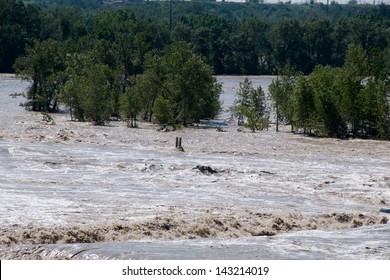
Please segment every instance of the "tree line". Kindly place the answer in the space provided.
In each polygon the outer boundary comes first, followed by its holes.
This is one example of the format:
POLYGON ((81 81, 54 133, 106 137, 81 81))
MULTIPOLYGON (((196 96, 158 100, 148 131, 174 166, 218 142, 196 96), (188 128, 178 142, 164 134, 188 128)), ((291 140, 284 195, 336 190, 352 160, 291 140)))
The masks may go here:
POLYGON ((80 121, 90 121, 97 125, 103 125, 115 118, 128 121, 128 127, 137 127, 136 118, 141 116, 145 120, 152 121, 152 115, 155 121, 163 126, 189 125, 203 118, 214 118, 220 109, 219 96, 221 92, 221 86, 212 74, 212 68, 204 62, 203 58, 196 53, 190 44, 183 42, 170 45, 161 53, 144 55, 142 59, 143 70, 142 75, 136 75, 141 58, 129 51, 126 44, 133 42, 123 38, 122 44, 116 46, 115 52, 110 52, 110 46, 103 41, 95 42, 83 52, 65 53, 62 44, 54 40, 48 40, 36 43, 34 47, 27 50, 27 56, 17 59, 15 65, 18 74, 32 83, 26 94, 27 101, 25 105, 27 109, 35 111, 50 112, 58 111, 60 103, 66 105, 71 111, 72 119, 80 121))
POLYGON ((291 132, 326 137, 349 138, 368 138, 390 140, 390 78, 388 69, 377 63, 382 59, 370 60, 366 51, 361 46, 349 45, 345 62, 342 67, 334 67, 318 65, 310 75, 305 75, 301 72, 296 71, 289 63, 279 70, 280 75, 269 85, 269 98, 272 108, 267 107, 267 98, 261 86, 255 89, 247 78, 238 86, 236 102, 232 108, 238 120, 238 124, 250 128, 252 132, 268 128, 271 109, 275 112, 276 131, 279 131, 279 123, 291 126, 291 132))
POLYGON ((270 5, 233 3, 191 2, 172 1, 171 9, 168 1, 157 2, 133 3, 126 2, 119 6, 102 5, 102 1, 69 1, 71 0, 36 1, 39 5, 24 4, 19 0, 0 0, 0 72, 14 72, 13 65, 17 57, 24 56, 28 47, 33 47, 36 42, 52 39, 63 43, 72 52, 82 49, 85 41, 103 41, 114 46, 125 33, 144 41, 146 46, 145 51, 161 51, 164 46, 182 41, 190 43, 194 46, 196 53, 204 57, 207 63, 213 68, 214 74, 243 74, 247 75, 277 74, 278 69, 289 63, 296 69, 306 74, 311 73, 317 65, 342 66, 349 44, 360 45, 368 52, 382 50, 388 68, 390 64, 390 7, 386 5, 325 5, 321 4, 307 5, 270 5))
MULTIPOLYGON (((215 116, 220 108, 219 97, 221 87, 212 74, 277 74, 281 77, 271 85, 270 90, 277 116, 277 128, 280 121, 291 124, 293 130, 302 129, 306 133, 342 137, 350 135, 363 137, 388 138, 388 105, 390 57, 390 14, 387 6, 370 7, 363 13, 353 13, 353 9, 335 6, 327 11, 320 5, 285 8, 286 5, 255 5, 256 9, 264 13, 273 9, 290 12, 289 17, 271 15, 267 17, 245 16, 233 17, 244 5, 216 5, 217 12, 200 12, 196 10, 175 16, 173 22, 166 18, 145 17, 148 11, 160 7, 166 12, 169 3, 139 3, 136 10, 128 7, 104 9, 82 9, 78 7, 57 5, 43 8, 16 0, 0 0, 0 71, 14 71, 32 82, 27 94, 26 108, 35 111, 55 112, 62 103, 70 108, 74 119, 103 124, 113 118, 127 119, 129 127, 136 126, 137 116, 149 121, 154 120, 163 125, 185 125, 215 116), (293 16, 309 9, 325 12, 316 17, 303 17, 293 16)), ((235 109, 237 114, 253 131, 267 127, 267 113, 263 103, 265 93, 260 89, 251 89, 251 84, 243 84, 235 109)), ((176 3, 175 7, 208 7, 213 3, 176 3)))
POLYGON ((269 90, 276 114, 276 131, 280 122, 291 125, 291 131, 296 132, 300 130, 304 133, 310 135, 326 136, 342 138, 354 137, 390 140, 390 79, 388 69, 379 64, 382 60, 378 58, 374 60, 370 59, 367 52, 360 46, 350 45, 347 51, 347 56, 343 67, 317 66, 311 74, 306 76, 294 70, 290 65, 286 65, 281 71, 281 76, 271 83, 269 90))

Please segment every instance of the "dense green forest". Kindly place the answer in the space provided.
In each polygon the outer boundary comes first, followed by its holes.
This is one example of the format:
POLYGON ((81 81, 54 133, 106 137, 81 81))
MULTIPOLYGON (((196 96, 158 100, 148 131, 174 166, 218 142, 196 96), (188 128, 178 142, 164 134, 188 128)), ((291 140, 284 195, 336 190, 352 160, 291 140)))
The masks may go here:
POLYGON ((137 41, 144 40, 146 53, 162 51, 164 47, 172 43, 182 41, 191 43, 199 55, 203 56, 216 74, 274 74, 289 61, 297 70, 307 74, 311 73, 316 65, 341 66, 344 62, 346 51, 349 44, 360 45, 368 52, 383 51, 388 66, 389 49, 390 6, 384 5, 341 5, 334 3, 328 6, 323 4, 304 5, 233 3, 197 2, 126 2, 116 5, 103 4, 101 0, 42 0, 28 1, 37 4, 25 4, 18 0, 0 0, 0 72, 14 72, 13 65, 17 57, 25 55, 27 47, 33 47, 36 42, 50 39, 62 42, 69 53, 82 51, 86 42, 97 41, 104 41, 111 45, 117 43, 118 38, 126 34, 137 37, 137 41))
POLYGON ((390 59, 390 7, 386 5, 340 5, 335 2, 329 5, 319 4, 292 5, 287 4, 232 3, 205 1, 184 2, 180 1, 125 1, 115 4, 109 1, 91 0, 35 0, 22 2, 18 0, 0 0, 0 72, 16 72, 33 82, 28 94, 27 108, 37 111, 55 112, 61 102, 72 109, 75 119, 92 121, 103 125, 112 115, 129 120, 129 126, 135 126, 136 117, 141 115, 146 120, 154 119, 163 124, 187 124, 205 117, 214 117, 219 109, 218 98, 221 86, 212 78, 213 74, 236 74, 253 75, 278 74, 283 77, 270 88, 278 115, 277 121, 288 123, 309 133, 314 132, 323 135, 340 136, 348 135, 389 138, 389 111, 388 107, 390 59), (381 117, 372 117, 363 106, 380 106, 381 117), (362 58, 353 64, 352 49, 362 58), (364 91, 377 91, 376 99, 364 91), (375 128, 373 124, 380 120, 381 128, 375 128), (328 84, 319 81, 328 76, 328 84), (288 67, 291 74, 283 74, 288 67), (279 100, 289 101, 287 105, 279 100), (363 66, 360 72, 355 69, 363 66), (348 107, 347 102, 355 104, 348 107))

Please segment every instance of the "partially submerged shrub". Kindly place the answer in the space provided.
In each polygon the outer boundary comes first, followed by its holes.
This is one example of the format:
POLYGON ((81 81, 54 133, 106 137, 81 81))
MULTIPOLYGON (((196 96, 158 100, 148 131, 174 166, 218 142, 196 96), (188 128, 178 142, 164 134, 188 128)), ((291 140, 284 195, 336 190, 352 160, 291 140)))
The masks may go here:
POLYGON ((43 121, 48 124, 54 125, 55 123, 54 119, 53 119, 49 113, 45 112, 41 112, 42 116, 42 121, 43 121))

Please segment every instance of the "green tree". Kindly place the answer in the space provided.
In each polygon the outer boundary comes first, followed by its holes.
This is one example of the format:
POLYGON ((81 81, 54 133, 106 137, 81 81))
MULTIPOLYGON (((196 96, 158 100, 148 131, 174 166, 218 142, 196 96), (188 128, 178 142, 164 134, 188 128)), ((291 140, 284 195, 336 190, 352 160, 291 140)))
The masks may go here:
POLYGON ((347 23, 348 23, 349 33, 347 38, 349 43, 357 46, 361 46, 365 51, 369 51, 372 49, 383 49, 389 45, 388 36, 389 38, 389 32, 384 21, 377 19, 373 21, 374 17, 367 17, 362 16, 358 17, 349 17, 347 23))
POLYGON ((65 69, 66 82, 61 86, 59 98, 62 103, 69 107, 71 116, 71 120, 85 121, 85 117, 81 94, 82 90, 81 87, 83 86, 82 79, 84 72, 88 65, 92 63, 86 53, 75 53, 73 54, 68 54, 66 58, 66 71, 65 69))
POLYGON ((142 92, 142 96, 144 107, 144 114, 143 119, 152 122, 154 104, 156 100, 159 96, 163 96, 167 97, 171 95, 168 88, 166 87, 167 73, 167 68, 165 64, 165 61, 162 56, 156 55, 147 56, 145 63, 145 71, 143 75, 139 77, 136 82, 138 87, 142 92))
POLYGON ((303 72, 307 73, 309 69, 308 67, 309 61, 306 51, 306 47, 303 35, 304 31, 300 23, 295 19, 282 19, 275 23, 270 31, 268 40, 271 42, 273 49, 273 55, 275 63, 277 68, 282 68, 289 63, 293 68, 303 72))
POLYGON ((181 123, 185 126, 193 122, 198 122, 203 118, 212 118, 218 113, 220 108, 219 97, 221 90, 221 86, 213 76, 213 72, 211 67, 205 63, 201 57, 195 53, 191 45, 186 43, 179 43, 169 47, 163 57, 166 76, 161 85, 164 97, 170 100, 174 110, 174 116, 177 123, 181 123))
POLYGON ((13 65, 18 57, 24 56, 26 47, 32 46, 34 39, 40 39, 40 31, 43 27, 42 21, 43 19, 43 13, 36 5, 26 4, 19 0, 0 0, 0 72, 5 73, 13 72, 13 65))
POLYGON ((115 72, 106 65, 99 63, 92 63, 86 59, 82 68, 72 73, 77 73, 77 75, 71 75, 65 84, 62 89, 62 99, 65 104, 70 107, 76 118, 81 121, 87 120, 92 122, 96 125, 103 125, 108 122, 113 113, 113 96, 118 89, 115 85, 115 72))
POLYGON ((316 110, 316 128, 319 134, 329 136, 343 137, 346 133, 346 125, 342 117, 340 110, 340 95, 335 82, 336 77, 341 74, 340 69, 334 69, 336 68, 318 66, 310 76, 311 84, 312 82, 315 97, 314 99, 316 110))
POLYGON ((169 70, 167 83, 174 94, 174 99, 177 106, 177 115, 178 121, 186 125, 191 122, 199 122, 201 118, 214 118, 220 109, 219 97, 221 90, 221 86, 213 75, 212 68, 204 62, 202 58, 194 52, 191 46, 187 44, 179 44, 172 49, 167 58, 169 70))
POLYGON ((232 31, 232 22, 223 16, 218 16, 207 13, 207 14, 200 16, 191 15, 183 18, 181 23, 177 24, 174 30, 173 36, 176 40, 176 42, 183 41, 189 42, 193 44, 196 53, 204 57, 207 64, 211 66, 215 74, 223 74, 226 70, 224 61, 231 49, 229 45, 229 38, 232 31))
POLYGON ((238 98, 236 100, 233 109, 237 116, 239 121, 239 125, 243 124, 245 126, 251 129, 252 133, 258 130, 262 130, 268 127, 268 116, 266 115, 265 98, 265 94, 261 86, 255 89, 252 85, 252 82, 245 78, 244 82, 240 83, 239 88, 237 91, 238 98))
POLYGON ((293 90, 296 80, 300 73, 296 71, 288 64, 279 70, 280 75, 277 79, 273 81, 269 87, 269 91, 271 100, 276 114, 276 131, 279 131, 279 123, 283 122, 291 125, 291 131, 294 132, 294 97, 293 90))
POLYGON ((378 62, 377 74, 370 76, 370 61, 363 48, 351 45, 348 49, 345 62, 342 68, 323 67, 317 66, 314 72, 307 78, 299 78, 294 87, 294 121, 298 127, 315 131, 319 135, 342 137, 350 135, 357 137, 370 137, 388 139, 389 135, 389 84, 387 80, 387 75, 379 74, 386 72, 378 62))
POLYGON ((244 119, 245 115, 243 111, 243 109, 249 107, 250 105, 250 97, 251 93, 253 90, 252 82, 250 82, 248 78, 245 78, 244 82, 239 82, 239 87, 236 93, 236 95, 239 97, 235 100, 233 110, 236 113, 238 121, 238 125, 243 125, 244 123, 244 119))
POLYGON ((269 73, 272 63, 271 55, 272 51, 272 47, 267 38, 266 33, 267 35, 268 26, 265 22, 259 19, 246 19, 236 25, 238 26, 230 39, 230 43, 232 50, 229 54, 232 57, 227 57, 226 63, 230 63, 234 65, 235 71, 239 71, 240 74, 260 74, 269 73))
POLYGON ((62 86, 60 95, 60 99, 70 110, 71 120, 83 121, 85 120, 85 116, 81 93, 83 89, 82 88, 83 84, 80 76, 75 76, 69 80, 62 86))
POLYGON ((311 134, 312 130, 316 128, 315 124, 316 112, 315 104, 314 99, 314 93, 312 85, 310 81, 307 77, 300 76, 297 80, 294 86, 294 122, 297 128, 303 128, 305 134, 311 134))
POLYGON ((303 26, 304 34, 303 38, 306 46, 305 50, 309 60, 306 70, 306 74, 312 71, 316 65, 328 65, 331 61, 334 42, 331 35, 333 31, 332 25, 328 20, 318 19, 313 19, 305 22, 303 26))
POLYGON ((339 71, 339 73, 335 78, 336 87, 340 100, 338 105, 340 113, 345 123, 349 125, 353 136, 357 137, 362 128, 362 109, 363 109, 359 95, 363 87, 363 79, 368 76, 368 61, 365 52, 363 48, 350 45, 348 48, 344 65, 339 71))
POLYGON ((80 94, 82 98, 82 102, 86 120, 91 121, 97 125, 104 125, 110 118, 113 112, 112 108, 112 96, 115 89, 113 85, 113 75, 112 71, 108 66, 100 64, 96 64, 87 67, 81 80, 82 84, 80 88, 81 90, 80 94))
POLYGON ((139 87, 137 83, 132 87, 128 87, 125 92, 126 93, 121 96, 120 105, 121 103, 121 113, 122 119, 127 120, 128 122, 128 127, 134 128, 137 127, 137 116, 141 111, 144 107, 142 103, 142 98, 141 96, 142 92, 142 88, 139 87))
POLYGON ((65 69, 65 58, 62 46, 59 42, 52 40, 46 40, 48 41, 36 42, 34 47, 26 50, 27 55, 16 60, 14 67, 18 75, 19 75, 26 80, 31 81, 31 85, 28 90, 26 107, 34 111, 41 111, 52 112, 58 110, 58 95, 60 86, 63 81, 63 72, 65 69))
POLYGON ((276 126, 276 130, 278 133, 279 129, 279 123, 284 120, 283 119, 282 109, 282 105, 284 101, 284 93, 281 80, 277 76, 276 80, 273 80, 269 87, 269 91, 276 117, 275 116, 276 126))
POLYGON ((122 34, 118 34, 115 41, 113 45, 113 50, 118 62, 118 67, 123 78, 122 90, 125 91, 127 86, 131 83, 130 79, 135 77, 137 74, 141 74, 143 69, 145 57, 148 47, 146 43, 142 32, 135 35, 131 33, 124 33, 122 34))
POLYGON ((373 137, 386 140, 390 140, 390 120, 389 95, 388 97, 389 87, 383 80, 379 80, 374 78, 369 78, 364 88, 360 93, 359 97, 362 107, 363 135, 369 137, 373 137))
POLYGON ((162 126, 163 128, 167 126, 168 125, 172 125, 174 126, 175 124, 172 105, 171 105, 169 100, 164 98, 163 96, 159 96, 156 100, 153 106, 153 110, 155 117, 156 122, 162 126))
POLYGON ((172 111, 173 118, 175 123, 180 124, 187 125, 193 122, 198 122, 202 118, 212 118, 218 113, 220 108, 219 97, 221 90, 221 86, 213 76, 211 67, 205 63, 201 57, 195 53, 191 45, 187 43, 180 42, 173 45, 166 49, 164 55, 149 55, 146 60, 144 74, 139 77, 135 80, 135 88, 141 93, 144 115, 144 119, 151 121, 152 117, 155 113, 155 100, 161 96, 159 108, 167 102, 172 111))

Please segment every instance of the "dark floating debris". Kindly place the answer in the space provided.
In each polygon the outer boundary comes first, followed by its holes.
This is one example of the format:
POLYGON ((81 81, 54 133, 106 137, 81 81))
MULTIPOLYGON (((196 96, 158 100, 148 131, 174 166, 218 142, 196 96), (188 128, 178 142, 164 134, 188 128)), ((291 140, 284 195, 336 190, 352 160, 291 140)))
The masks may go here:
POLYGON ((382 208, 378 211, 384 213, 389 213, 390 215, 390 208, 382 208))
POLYGON ((209 166, 197 165, 194 169, 200 170, 202 173, 207 175, 209 174, 213 174, 218 173, 218 171, 214 169, 213 169, 209 166))

